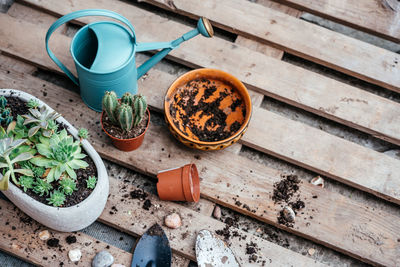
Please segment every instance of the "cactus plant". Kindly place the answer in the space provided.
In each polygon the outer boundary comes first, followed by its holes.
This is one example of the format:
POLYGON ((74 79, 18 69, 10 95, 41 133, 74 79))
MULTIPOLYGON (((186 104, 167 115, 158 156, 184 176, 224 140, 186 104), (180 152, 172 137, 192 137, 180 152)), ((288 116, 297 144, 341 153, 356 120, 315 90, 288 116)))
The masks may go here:
POLYGON ((147 107, 147 103, 146 98, 142 95, 133 95, 129 93, 125 93, 119 103, 118 101, 115 92, 111 91, 112 92, 106 92, 103 98, 103 109, 106 113, 110 119, 112 123, 120 127, 124 131, 130 131, 134 127, 138 126, 142 120, 145 115, 147 107))
POLYGON ((3 96, 1 96, 0 99, 0 124, 4 124, 7 125, 11 123, 13 119, 13 115, 12 117, 10 108, 6 108, 7 103, 7 99, 3 96))
POLYGON ((134 121, 133 126, 136 127, 142 120, 145 114, 147 107, 147 102, 144 96, 142 95, 135 95, 134 98, 133 102, 134 116, 134 121))
POLYGON ((108 92, 110 91, 106 91, 102 101, 102 107, 103 109, 106 113, 111 121, 115 124, 117 124, 117 121, 115 117, 115 112, 119 104, 118 101, 116 94, 114 91, 108 92))

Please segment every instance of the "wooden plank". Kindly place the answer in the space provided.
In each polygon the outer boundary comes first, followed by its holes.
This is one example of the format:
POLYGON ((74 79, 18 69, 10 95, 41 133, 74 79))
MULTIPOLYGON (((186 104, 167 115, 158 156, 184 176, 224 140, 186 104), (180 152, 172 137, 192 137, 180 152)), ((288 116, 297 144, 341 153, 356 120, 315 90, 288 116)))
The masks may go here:
POLYGON ((131 259, 132 255, 129 253, 101 241, 95 239, 81 232, 73 233, 65 233, 49 230, 51 234, 51 238, 57 238, 60 242, 61 247, 51 247, 47 246, 46 241, 39 240, 38 233, 48 229, 28 217, 11 203, 0 198, 0 233, 1 239, 0 246, 0 250, 22 259, 38 266, 61 266, 60 263, 63 263, 63 266, 91 266, 91 262, 96 253, 102 250, 107 250, 112 254, 118 263, 130 266, 131 259), (80 249, 82 253, 82 257, 78 264, 71 262, 68 257, 68 252, 72 249, 80 249), (77 239, 77 243, 69 244, 66 241, 66 237, 73 234, 77 239))
MULTIPOLYGON (((191 67, 204 66, 222 69, 235 75, 247 84, 249 88, 266 95, 316 114, 368 133, 382 139, 400 145, 400 128, 395 126, 400 124, 400 113, 399 104, 337 81, 261 54, 218 38, 209 39, 199 38, 194 41, 185 43, 178 49, 172 52, 170 58, 191 67)), ((89 1, 72 1, 73 5, 56 1, 25 0, 51 12, 64 14, 73 10, 94 7, 100 7, 110 9, 123 14, 133 21, 139 37, 138 41, 157 41, 175 38, 190 28, 181 24, 166 19, 149 12, 122 2, 102 1, 95 5, 89 1)), ((27 49, 25 43, 35 43, 40 40, 35 36, 44 36, 45 32, 38 32, 32 28, 36 35, 27 32, 25 36, 18 34, 33 26, 22 24, 2 17, 1 20, 12 25, 18 31, 9 31, 5 28, 1 34, 5 36, 0 41, 1 49, 22 58, 28 58, 33 62, 47 68, 55 66, 45 54, 41 44, 27 49)), ((53 40, 58 46, 53 46, 62 61, 73 69, 73 63, 67 51, 70 39, 60 36, 53 40)))
MULTIPOLYGON (((282 117, 271 112, 254 107, 254 114, 264 114, 258 118, 265 122, 258 125, 273 125, 271 127, 260 129, 253 127, 257 123, 252 123, 242 141, 249 146, 318 172, 337 180, 374 194, 380 197, 398 204, 400 203, 400 187, 396 187, 400 181, 397 161, 385 155, 378 153, 324 132, 282 117), (288 144, 293 140, 306 140, 306 144, 314 144, 315 149, 320 152, 319 157, 310 157, 308 146, 297 146, 298 150, 294 151, 288 144), (337 147, 334 154, 322 154, 328 150, 323 142, 315 142, 315 140, 327 140, 331 145, 337 147), (350 151, 358 151, 352 154, 352 160, 348 162, 342 162, 340 166, 335 164, 350 151), (381 163, 379 169, 372 165, 365 165, 370 159, 374 159, 381 163), (273 144, 268 140, 280 140, 280 143, 273 144), (279 128, 274 125, 282 125, 283 128, 279 128), (316 134, 310 136, 309 131, 316 134), (281 140, 276 138, 282 136, 281 140), (298 126, 301 130, 297 131, 298 126)), ((366 112, 378 112, 373 119, 378 124, 385 122, 384 126, 394 131, 400 131, 400 109, 400 105, 396 103, 359 90, 361 94, 359 97, 342 99, 342 106, 349 104, 354 108, 359 107, 356 111, 361 121, 366 112), (366 96, 370 97, 367 101, 366 96)), ((20 42, 15 42, 16 36, 7 42, 7 38, 0 39, 0 47, 24 59, 32 57, 32 61, 51 69, 55 69, 54 65, 43 52, 35 48, 17 47, 20 42), (12 43, 16 45, 11 45, 12 50, 7 47, 12 43)), ((163 93, 159 88, 167 88, 176 77, 160 72, 154 71, 152 75, 144 80, 148 85, 146 93, 149 97, 152 106, 161 110, 163 102, 163 93)), ((30 32, 35 35, 42 30, 27 23, 16 22, 13 26, 13 30, 8 33, 28 31, 24 37, 33 43, 36 36, 31 41, 29 37, 30 32)), ((60 34, 55 40, 62 41, 56 43, 56 53, 65 58, 68 66, 72 66, 71 58, 68 57, 66 48, 69 38, 60 34)), ((0 21, 7 21, 10 25, 13 20, 6 16, 0 16, 0 21)), ((330 106, 328 112, 338 112, 337 106, 330 106)), ((312 77, 308 76, 301 79, 311 81, 312 77)), ((330 100, 337 95, 332 95, 330 100)), ((3 36, 10 37, 8 34, 3 36)), ((253 118, 253 122, 257 120, 253 118)))
POLYGON ((386 0, 379 1, 371 0, 356 1, 348 0, 273 0, 275 1, 289 5, 301 10, 338 22, 387 39, 396 42, 400 42, 400 33, 399 22, 400 17, 398 12, 392 10, 384 3, 386 0))
MULTIPOLYGON (((105 209, 100 218, 100 221, 106 224, 119 229, 133 235, 142 235, 149 227, 155 223, 162 225, 165 217, 174 212, 179 214, 182 219, 183 225, 177 229, 170 229, 164 226, 163 227, 169 240, 171 247, 174 252, 196 261, 194 247, 197 232, 204 229, 214 232, 225 228, 227 224, 196 212, 176 203, 170 202, 160 201, 156 195, 150 195, 146 198, 151 201, 152 205, 149 210, 142 209, 143 204, 143 200, 127 198, 122 197, 137 188, 131 185, 127 185, 115 179, 110 179, 110 195, 105 209), (116 207, 117 212, 111 207, 116 207)), ((248 233, 232 227, 230 231, 237 231, 238 236, 230 238, 229 243, 230 247, 234 252, 237 258, 242 266, 260 266, 263 261, 270 262, 277 266, 288 266, 292 264, 298 266, 324 266, 324 265, 306 257, 248 233), (260 249, 257 254, 259 259, 254 263, 249 262, 249 255, 246 254, 246 243, 255 242, 260 249), (291 260, 286 257, 293 257, 291 260)))
MULTIPOLYGON (((0 87, 12 87, 21 89, 39 97, 64 114, 67 119, 77 126, 89 128, 91 135, 91 142, 102 157, 145 174, 155 177, 159 169, 165 169, 182 165, 188 162, 195 162, 199 168, 202 179, 201 184, 202 197, 208 198, 222 205, 233 209, 267 223, 271 224, 369 263, 391 266, 399 265, 400 253, 397 248, 397 240, 400 235, 399 214, 391 214, 378 208, 372 209, 365 205, 333 192, 313 186, 307 183, 301 185, 301 199, 305 199, 306 203, 305 216, 301 215, 294 228, 288 228, 278 224, 276 220, 277 214, 281 207, 273 203, 270 199, 274 183, 280 180, 280 172, 254 162, 246 158, 232 155, 230 151, 204 152, 191 150, 183 146, 173 139, 165 128, 151 125, 141 149, 130 153, 121 153, 112 146, 98 125, 99 114, 87 109, 77 95, 66 90, 33 77, 14 72, 6 74, 0 59, 0 87), (249 205, 249 210, 236 204, 237 195, 240 195, 240 200, 249 205), (58 99, 71 99, 75 104, 59 102, 58 99), (47 96, 42 96, 45 90, 47 96), (85 118, 79 117, 84 113, 85 118)), ((145 92, 152 88, 162 87, 160 81, 166 82, 161 73, 153 70, 146 79, 142 81, 139 88, 145 92)), ((151 104, 158 99, 163 99, 159 96, 149 95, 148 99, 151 104)), ((364 165, 368 165, 370 161, 366 161, 364 165)))
MULTIPOLYGON (((157 0, 142 0, 178 13, 193 17, 205 16, 211 20, 216 26, 228 31, 269 43, 285 51, 345 73, 400 93, 400 68, 398 64, 400 56, 393 52, 383 49, 305 21, 300 20, 280 12, 247 1, 237 0, 221 0, 217 3, 212 0, 175 0, 171 1, 157 0)), ((394 23, 399 30, 398 20, 394 23)))

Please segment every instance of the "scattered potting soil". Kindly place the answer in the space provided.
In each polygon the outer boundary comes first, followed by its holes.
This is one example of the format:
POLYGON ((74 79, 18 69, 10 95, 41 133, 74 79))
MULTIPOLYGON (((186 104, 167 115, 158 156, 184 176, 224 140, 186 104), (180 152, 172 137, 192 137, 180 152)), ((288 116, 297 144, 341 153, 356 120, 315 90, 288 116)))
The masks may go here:
POLYGON ((296 193, 299 188, 300 181, 298 177, 295 175, 286 175, 288 176, 284 176, 282 180, 278 182, 274 183, 274 187, 272 199, 276 203, 284 201, 284 202, 288 202, 291 197, 296 193))
POLYGON ((148 199, 146 199, 143 204, 142 208, 146 210, 150 210, 150 209, 152 205, 151 201, 148 199))
POLYGON ((58 247, 59 245, 59 239, 55 238, 52 238, 47 240, 47 245, 50 247, 58 247))
MULTIPOLYGON (((87 162, 89 166, 87 168, 75 170, 77 175, 76 186, 76 190, 70 195, 66 195, 66 200, 62 207, 70 207, 80 203, 88 197, 94 189, 88 189, 87 186, 86 180, 89 176, 93 176, 97 177, 97 169, 92 159, 88 156, 82 148, 82 153, 87 155, 83 160, 87 162)), ((6 97, 7 101, 7 108, 8 106, 10 109, 15 121, 17 115, 23 115, 29 113, 28 109, 26 106, 25 102, 19 99, 16 94, 15 98, 14 96, 6 97)), ((39 196, 38 194, 34 193, 32 189, 28 189, 25 193, 34 199, 44 204, 48 205, 47 196, 39 196)), ((63 124, 58 123, 59 128, 57 129, 61 130, 65 129, 68 130, 66 126, 63 124)), ((58 187, 57 182, 59 181, 54 181, 52 184, 54 189, 58 187)), ((16 174, 17 179, 19 178, 20 174, 16 174)), ((13 183, 12 179, 9 181, 13 183)))
POLYGON ((113 124, 105 112, 103 114, 102 120, 104 129, 112 136, 119 139, 129 139, 137 137, 143 133, 146 129, 148 122, 149 114, 146 112, 142 120, 139 124, 138 126, 134 127, 129 131, 124 131, 118 126, 113 124))
POLYGON ((151 236, 163 236, 163 231, 161 227, 157 224, 155 224, 146 232, 151 236))
POLYGON ((205 79, 203 78, 190 81, 178 88, 174 96, 170 101, 170 105, 169 110, 175 126, 180 129, 183 134, 196 140, 211 142, 227 139, 233 135, 240 129, 244 122, 246 115, 246 109, 242 98, 229 82, 213 79, 205 79))
POLYGON ((77 242, 77 239, 74 235, 70 235, 66 237, 66 241, 68 244, 72 244, 77 242))
POLYGON ((250 255, 249 256, 249 263, 256 262, 258 258, 257 254, 259 250, 257 244, 251 241, 251 242, 246 244, 246 254, 250 255))
POLYGON ((147 198, 148 194, 141 189, 135 189, 135 190, 130 192, 130 195, 132 199, 146 200, 145 199, 147 198))

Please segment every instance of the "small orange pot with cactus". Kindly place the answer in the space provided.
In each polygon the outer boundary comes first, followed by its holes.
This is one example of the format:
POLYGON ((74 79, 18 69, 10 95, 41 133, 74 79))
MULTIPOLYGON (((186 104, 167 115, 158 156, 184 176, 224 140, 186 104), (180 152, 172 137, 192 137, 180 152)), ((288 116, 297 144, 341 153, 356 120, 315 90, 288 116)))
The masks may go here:
POLYGON ((102 103, 103 111, 101 115, 101 123, 103 131, 110 137, 113 145, 121 151, 132 151, 140 147, 143 142, 145 134, 148 128, 150 121, 150 113, 147 107, 147 103, 145 97, 142 95, 133 95, 129 93, 124 94, 121 99, 118 99, 114 91, 106 92, 103 98, 102 103))

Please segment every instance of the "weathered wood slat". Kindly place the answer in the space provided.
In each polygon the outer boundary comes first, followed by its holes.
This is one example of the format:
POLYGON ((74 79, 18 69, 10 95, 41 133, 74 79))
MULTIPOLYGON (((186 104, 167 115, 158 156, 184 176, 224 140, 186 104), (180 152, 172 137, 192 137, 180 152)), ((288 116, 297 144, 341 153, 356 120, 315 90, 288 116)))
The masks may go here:
MULTIPOLYGON (((400 144, 400 128, 395 126, 400 124, 400 114, 399 104, 337 81, 261 54, 218 38, 209 39, 198 37, 195 41, 187 42, 178 49, 172 52, 170 58, 191 67, 201 66, 218 68, 230 72, 235 75, 255 90, 261 93, 335 121, 368 133, 396 144, 400 144)), ((73 0, 69 2, 30 0, 23 1, 56 14, 65 14, 78 9, 101 7, 121 13, 131 20, 135 27, 139 42, 170 40, 189 30, 191 28, 181 24, 164 18, 126 3, 117 1, 83 1, 73 0)), ((27 51, 24 45, 20 48, 15 40, 21 39, 22 44, 29 41, 34 42, 40 41, 35 37, 45 33, 36 32, 35 36, 23 37, 19 34, 4 30, 3 35, 10 37, 3 39, 1 45, 2 49, 16 55, 26 51, 30 57, 22 56, 45 66, 55 66, 47 56, 39 59, 35 54, 44 55, 44 48, 40 45, 27 51), (7 45, 11 42, 13 46, 8 48, 7 45)), ((73 69, 73 64, 67 55, 68 51, 66 39, 59 38, 59 42, 55 42, 61 49, 57 50, 58 46, 51 46, 59 53, 61 62, 67 62, 73 69)), ((22 27, 15 25, 20 31, 24 31, 28 25, 22 27)), ((80 22, 87 22, 92 19, 84 19, 80 22)), ((12 23, 8 18, 6 23, 12 23)))
MULTIPOLYGON (((281 207, 270 200, 273 184, 280 179, 280 172, 256 163, 246 158, 234 155, 228 151, 208 152, 193 151, 176 142, 164 127, 151 126, 146 136, 145 141, 140 149, 131 153, 122 153, 112 147, 98 125, 99 114, 87 109, 76 94, 30 76, 11 72, 7 74, 0 62, 0 87, 15 87, 33 94, 41 98, 62 113, 69 121, 78 126, 88 127, 92 134, 91 141, 99 153, 105 158, 122 165, 154 177, 160 169, 165 169, 182 165, 188 162, 196 162, 199 168, 202 179, 201 184, 202 196, 223 205, 258 219, 337 250, 370 263, 392 266, 398 265, 400 257, 397 247, 397 239, 400 234, 399 216, 377 209, 373 210, 364 204, 359 203, 341 195, 305 183, 301 185, 301 198, 306 200, 305 215, 301 215, 294 228, 287 228, 277 224, 276 218, 281 207), (240 195, 240 200, 248 205, 249 209, 236 205, 237 195, 240 195), (74 102, 67 103, 58 99, 70 99, 74 102), (364 236, 373 236, 374 242, 364 236), (84 119, 79 114, 85 114, 84 119), (44 89, 47 95, 43 96, 44 89)), ((140 83, 140 88, 145 92, 164 79, 160 72, 152 71, 146 79, 140 83)), ((149 95, 149 102, 160 101, 161 96, 149 95)), ((368 160, 363 166, 370 164, 368 160)))
MULTIPOLYGON (((367 81, 398 92, 400 91, 400 68, 398 64, 400 56, 395 53, 346 36, 273 10, 269 8, 246 1, 238 0, 221 0, 217 2, 210 0, 199 1, 195 0, 175 0, 171 1, 157 0, 142 0, 175 12, 193 17, 204 16, 210 19, 219 27, 238 34, 267 42, 285 51, 367 81)), ((399 29, 399 21, 397 20, 394 25, 399 29)))
MULTIPOLYGON (((371 0, 356 1, 350 0, 272 0, 289 5, 301 10, 312 13, 317 15, 361 30, 366 32, 371 33, 395 42, 400 42, 400 18, 398 12, 392 10, 384 3, 386 0, 379 1, 371 0)), ((390 3, 393 0, 389 0, 390 3)))
MULTIPOLYGON (((252 147, 302 166, 358 188, 372 193, 378 196, 398 204, 400 203, 400 177, 400 166, 397 160, 321 131, 275 114, 271 112, 254 107, 254 116, 262 114, 253 119, 248 132, 241 141, 252 147), (300 139, 307 144, 313 144, 313 151, 306 145, 291 145, 300 139), (377 166, 364 163, 375 159, 377 166), (271 125, 271 127, 256 128, 256 124, 261 125, 271 125), (324 142, 315 142, 322 139, 331 145, 328 149, 324 142), (318 152, 318 157, 310 155, 311 151, 318 152), (351 157, 351 161, 341 161, 341 159, 351 157), (269 140, 280 140, 277 144, 269 140), (335 154, 326 153, 330 150, 335 154), (281 124, 283 128, 275 127, 281 124), (315 133, 310 136, 310 132, 315 133)), ((14 21, 13 30, 7 33, 10 35, 2 34, 8 38, 0 39, 0 48, 23 59, 27 59, 46 68, 57 70, 56 66, 38 46, 34 46, 30 49, 23 45, 24 41, 34 43, 37 35, 41 35, 42 30, 27 23, 14 21), (22 32, 26 31, 25 37, 12 36, 14 32, 22 32), (30 39, 29 33, 33 35, 30 39)), ((146 94, 151 99, 150 104, 155 108, 162 110, 164 92, 176 77, 157 71, 152 71, 153 75, 146 79, 144 85, 148 88, 146 94)), ((347 99, 344 104, 356 102, 360 110, 367 112, 372 109, 377 110, 382 109, 386 110, 373 119, 379 123, 384 121, 387 113, 392 120, 386 125, 396 131, 400 130, 395 121, 400 121, 400 114, 396 119, 391 116, 400 112, 400 105, 382 98, 382 103, 386 102, 393 105, 379 105, 373 101, 368 101, 360 97, 360 102, 347 99)), ((56 45, 54 50, 63 58, 67 66, 73 66, 72 59, 68 56, 67 48, 70 38, 59 35, 54 39, 56 45)), ((0 16, 0 21, 6 21, 10 24, 13 20, 4 16, 0 16)), ((361 119, 363 113, 358 111, 361 119)), ((303 79, 309 79, 309 75, 303 79)))
POLYGON ((49 230, 51 237, 59 239, 61 247, 51 247, 47 246, 46 241, 39 240, 38 232, 48 229, 28 217, 11 203, 5 200, 0 199, 0 235, 1 239, 0 246, 0 250, 22 259, 36 265, 45 267, 54 266, 60 266, 61 261, 65 267, 77 266, 77 265, 69 260, 68 255, 68 251, 72 249, 80 249, 82 253, 82 257, 78 264, 78 266, 91 266, 91 262, 96 253, 102 250, 107 250, 112 254, 118 263, 130 266, 131 259, 132 255, 129 253, 101 241, 95 239, 83 233, 79 232, 73 234, 77 239, 77 243, 69 244, 66 241, 66 237, 72 233, 65 233, 49 230))

